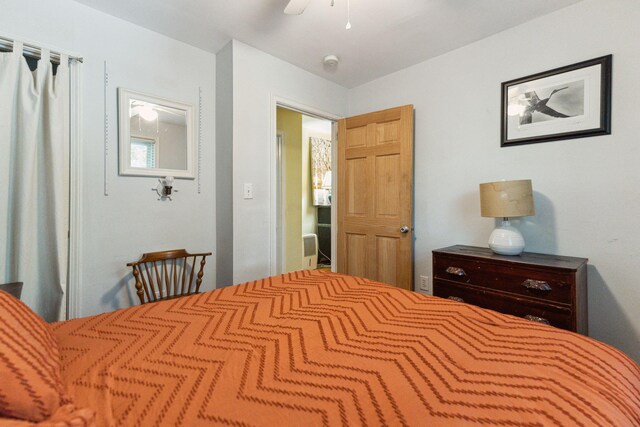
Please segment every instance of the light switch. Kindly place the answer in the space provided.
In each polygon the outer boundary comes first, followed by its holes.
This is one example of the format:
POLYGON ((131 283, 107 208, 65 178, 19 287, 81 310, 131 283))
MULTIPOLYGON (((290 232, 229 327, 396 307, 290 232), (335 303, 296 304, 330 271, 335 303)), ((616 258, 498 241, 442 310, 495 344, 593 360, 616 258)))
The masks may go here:
POLYGON ((253 187, 252 183, 245 183, 244 186, 244 199, 253 199, 253 187))

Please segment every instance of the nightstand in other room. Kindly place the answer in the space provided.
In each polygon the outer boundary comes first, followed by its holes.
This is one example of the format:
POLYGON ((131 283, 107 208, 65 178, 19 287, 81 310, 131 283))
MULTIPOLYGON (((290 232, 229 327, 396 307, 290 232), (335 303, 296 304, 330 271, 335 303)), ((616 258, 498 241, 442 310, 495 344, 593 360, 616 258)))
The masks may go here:
POLYGON ((587 259, 525 252, 517 256, 507 256, 494 254, 490 249, 468 246, 457 245, 433 251, 433 275, 434 295, 474 305, 587 335, 588 331, 587 310, 587 259))
POLYGON ((0 291, 3 291, 8 293, 18 299, 20 299, 23 286, 23 282, 12 282, 14 283, 0 284, 0 291))

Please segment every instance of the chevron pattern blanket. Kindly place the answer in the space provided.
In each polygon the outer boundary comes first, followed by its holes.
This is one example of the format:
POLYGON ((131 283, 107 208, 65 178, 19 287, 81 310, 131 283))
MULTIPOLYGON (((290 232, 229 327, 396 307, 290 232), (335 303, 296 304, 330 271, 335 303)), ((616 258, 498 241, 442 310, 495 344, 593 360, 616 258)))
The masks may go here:
POLYGON ((140 306, 53 325, 62 356, 64 381, 76 405, 96 409, 98 425, 138 426, 211 425, 252 426, 429 426, 452 425, 555 426, 640 425, 640 368, 621 352, 587 337, 460 303, 398 289, 364 279, 318 271, 299 271, 179 299, 140 306))

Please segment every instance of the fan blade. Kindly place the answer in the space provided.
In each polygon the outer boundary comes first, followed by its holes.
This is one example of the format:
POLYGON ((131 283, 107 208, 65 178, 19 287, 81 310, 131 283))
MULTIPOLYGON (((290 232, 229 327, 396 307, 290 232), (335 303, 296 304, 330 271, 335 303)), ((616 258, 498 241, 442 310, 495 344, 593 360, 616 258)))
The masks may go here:
POLYGON ((285 14, 292 15, 301 15, 305 10, 311 0, 290 0, 284 11, 285 14))

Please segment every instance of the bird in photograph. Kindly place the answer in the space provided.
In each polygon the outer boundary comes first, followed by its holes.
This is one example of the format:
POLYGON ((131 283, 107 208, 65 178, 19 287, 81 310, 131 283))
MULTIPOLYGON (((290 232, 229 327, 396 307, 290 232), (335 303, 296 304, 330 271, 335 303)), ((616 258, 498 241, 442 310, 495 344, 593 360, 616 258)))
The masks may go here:
POLYGON ((528 92, 524 95, 529 104, 520 117, 520 124, 531 124, 533 113, 537 112, 554 117, 563 118, 571 117, 555 110, 549 107, 547 104, 553 95, 558 92, 568 88, 569 86, 553 90, 547 98, 541 100, 538 96, 535 91, 528 92))

